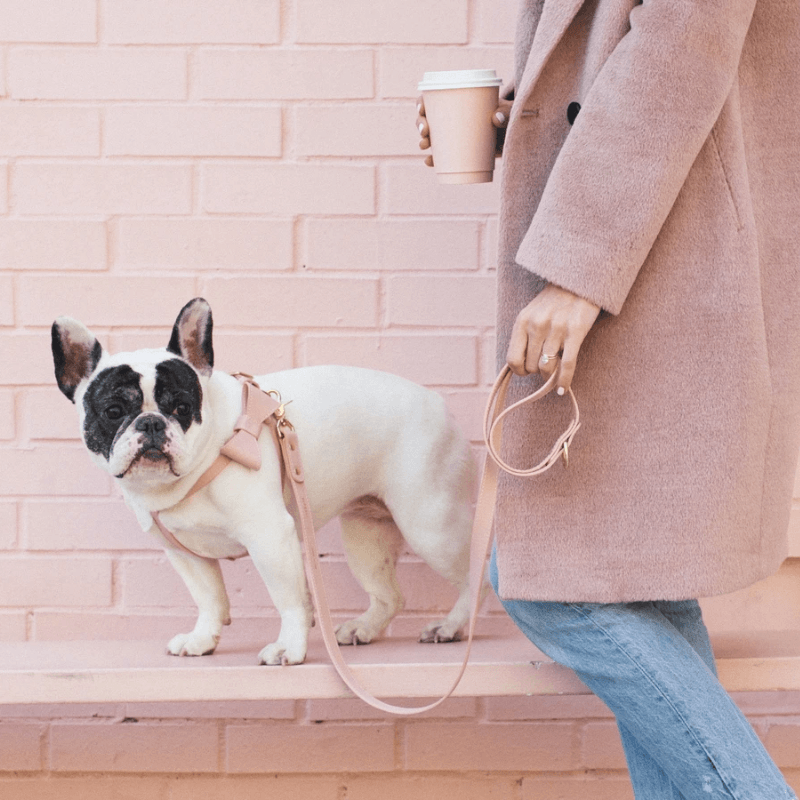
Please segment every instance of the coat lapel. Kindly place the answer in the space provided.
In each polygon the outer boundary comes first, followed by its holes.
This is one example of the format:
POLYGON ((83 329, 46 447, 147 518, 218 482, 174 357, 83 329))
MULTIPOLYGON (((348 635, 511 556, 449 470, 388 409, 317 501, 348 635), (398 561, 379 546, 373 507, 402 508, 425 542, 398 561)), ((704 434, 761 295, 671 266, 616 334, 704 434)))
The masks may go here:
POLYGON ((558 43, 564 35, 571 22, 583 4, 584 0, 544 0, 544 4, 531 49, 516 96, 517 100, 527 97, 541 73, 548 59, 558 43))

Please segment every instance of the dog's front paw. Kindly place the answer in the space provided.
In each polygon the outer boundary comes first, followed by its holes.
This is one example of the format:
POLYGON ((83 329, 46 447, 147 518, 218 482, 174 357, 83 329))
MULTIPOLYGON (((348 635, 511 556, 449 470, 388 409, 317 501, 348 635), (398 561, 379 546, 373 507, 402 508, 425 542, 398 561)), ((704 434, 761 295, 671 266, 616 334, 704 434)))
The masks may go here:
POLYGON ((285 666, 290 665, 301 664, 305 660, 306 650, 304 646, 292 646, 284 644, 280 640, 265 646, 259 654, 259 664, 272 666, 277 665, 285 666))
POLYGON ((373 641, 378 632, 373 630, 360 619, 355 619, 342 624, 336 630, 336 638, 339 645, 359 645, 368 644, 373 641))
POLYGON ((419 641, 423 643, 441 643, 461 640, 460 628, 455 628, 445 620, 431 623, 424 628, 420 634, 419 641))
POLYGON ((200 656, 212 654, 216 648, 219 638, 209 634, 199 634, 191 631, 191 633, 179 634, 172 638, 167 646, 167 652, 172 655, 181 656, 200 656))

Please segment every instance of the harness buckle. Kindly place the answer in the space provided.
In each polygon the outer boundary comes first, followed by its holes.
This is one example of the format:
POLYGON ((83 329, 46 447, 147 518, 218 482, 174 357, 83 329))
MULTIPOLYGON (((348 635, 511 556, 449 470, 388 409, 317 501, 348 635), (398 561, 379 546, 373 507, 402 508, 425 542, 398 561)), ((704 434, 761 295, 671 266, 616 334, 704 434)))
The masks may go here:
POLYGON ((285 404, 281 404, 278 409, 273 413, 276 420, 276 432, 280 439, 286 438, 285 437, 284 429, 287 428, 292 431, 294 431, 294 427, 290 421, 285 417, 285 404))

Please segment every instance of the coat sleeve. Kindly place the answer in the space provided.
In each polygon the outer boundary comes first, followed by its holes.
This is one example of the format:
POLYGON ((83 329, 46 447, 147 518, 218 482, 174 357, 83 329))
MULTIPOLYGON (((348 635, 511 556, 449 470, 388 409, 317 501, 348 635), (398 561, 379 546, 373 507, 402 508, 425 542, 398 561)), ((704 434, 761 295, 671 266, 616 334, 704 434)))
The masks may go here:
POLYGON ((613 314, 618 313, 677 197, 732 88, 756 0, 646 0, 631 12, 630 29, 607 59, 583 101, 582 107, 551 171, 539 205, 516 256, 517 263, 549 281, 590 300, 613 314))

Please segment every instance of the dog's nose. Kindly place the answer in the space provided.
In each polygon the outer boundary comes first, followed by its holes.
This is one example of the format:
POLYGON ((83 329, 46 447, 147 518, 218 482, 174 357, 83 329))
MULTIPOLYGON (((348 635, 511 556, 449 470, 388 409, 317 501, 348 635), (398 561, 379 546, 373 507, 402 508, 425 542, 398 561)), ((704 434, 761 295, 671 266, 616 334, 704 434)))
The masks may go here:
POLYGON ((154 438, 159 434, 163 434, 166 429, 166 422, 164 418, 160 416, 152 414, 146 414, 140 416, 136 421, 134 426, 136 431, 147 434, 149 437, 154 438))

